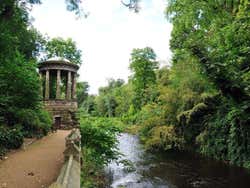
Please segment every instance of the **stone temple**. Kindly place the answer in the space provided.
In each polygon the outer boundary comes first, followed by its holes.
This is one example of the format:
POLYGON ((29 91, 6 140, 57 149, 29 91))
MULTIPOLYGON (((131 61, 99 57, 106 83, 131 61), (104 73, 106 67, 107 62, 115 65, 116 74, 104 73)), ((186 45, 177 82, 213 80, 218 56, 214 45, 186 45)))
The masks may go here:
POLYGON ((42 81, 42 89, 43 99, 45 106, 46 110, 50 112, 53 117, 54 127, 62 129, 69 129, 77 126, 78 122, 76 116, 77 107, 76 90, 76 84, 77 72, 80 66, 74 64, 67 60, 62 58, 53 58, 43 62, 39 63, 38 67, 40 76, 42 81))

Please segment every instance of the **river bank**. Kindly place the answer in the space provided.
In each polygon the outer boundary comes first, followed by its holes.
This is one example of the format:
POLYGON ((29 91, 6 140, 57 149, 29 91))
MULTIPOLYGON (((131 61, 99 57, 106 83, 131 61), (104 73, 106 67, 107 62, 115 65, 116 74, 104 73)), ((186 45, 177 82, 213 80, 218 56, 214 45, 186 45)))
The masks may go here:
POLYGON ((119 151, 125 155, 121 157, 120 161, 128 160, 133 166, 132 170, 128 170, 128 166, 123 164, 118 164, 115 162, 110 163, 106 169, 106 173, 109 180, 109 187, 118 188, 124 187, 129 188, 140 188, 144 187, 151 188, 161 188, 166 187, 173 188, 197 188, 195 187, 204 188, 235 188, 233 187, 242 188, 248 188, 250 183, 250 172, 245 169, 224 164, 224 163, 201 157, 200 156, 185 152, 173 152, 175 151, 160 153, 150 153, 145 151, 139 141, 138 136, 124 133, 118 136, 119 142, 119 151))

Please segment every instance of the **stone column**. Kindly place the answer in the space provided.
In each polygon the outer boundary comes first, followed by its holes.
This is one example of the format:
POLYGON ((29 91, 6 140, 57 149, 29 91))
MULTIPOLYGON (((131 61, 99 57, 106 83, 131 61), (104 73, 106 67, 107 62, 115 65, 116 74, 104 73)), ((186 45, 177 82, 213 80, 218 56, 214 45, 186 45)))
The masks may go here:
POLYGON ((57 78, 56 93, 56 99, 60 99, 61 97, 61 87, 60 89, 61 85, 61 70, 57 70, 57 78))
POLYGON ((50 74, 49 76, 49 70, 46 70, 46 75, 45 90, 45 100, 49 100, 50 89, 49 86, 50 86, 49 81, 50 77, 49 79, 50 74))
POLYGON ((43 94, 43 89, 44 91, 43 84, 43 76, 42 72, 39 72, 40 83, 41 83, 40 89, 40 93, 42 97, 44 97, 43 94))
POLYGON ((70 100, 71 98, 71 73, 72 72, 68 71, 67 84, 67 90, 66 95, 66 99, 70 100))
POLYGON ((39 77, 41 81, 42 79, 42 72, 39 72, 39 77))
POLYGON ((76 73, 73 74, 72 83, 72 99, 76 99, 76 83, 77 85, 76 78, 76 73))

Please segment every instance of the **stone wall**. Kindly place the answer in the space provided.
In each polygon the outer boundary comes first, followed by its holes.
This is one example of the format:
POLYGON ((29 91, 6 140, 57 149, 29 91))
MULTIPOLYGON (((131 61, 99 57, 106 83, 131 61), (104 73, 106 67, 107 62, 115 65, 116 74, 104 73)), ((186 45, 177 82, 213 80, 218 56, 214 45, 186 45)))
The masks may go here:
POLYGON ((55 119, 56 117, 60 117, 61 119, 61 124, 60 129, 70 129, 78 126, 78 121, 76 117, 77 107, 77 102, 72 100, 71 101, 63 100, 46 100, 45 102, 44 100, 46 110, 50 112, 53 117, 53 120, 55 124, 55 119))
POLYGON ((80 188, 80 181, 81 157, 80 159, 81 153, 81 137, 79 129, 73 129, 69 136, 66 137, 66 150, 64 151, 65 161, 65 162, 56 181, 48 188, 80 188))

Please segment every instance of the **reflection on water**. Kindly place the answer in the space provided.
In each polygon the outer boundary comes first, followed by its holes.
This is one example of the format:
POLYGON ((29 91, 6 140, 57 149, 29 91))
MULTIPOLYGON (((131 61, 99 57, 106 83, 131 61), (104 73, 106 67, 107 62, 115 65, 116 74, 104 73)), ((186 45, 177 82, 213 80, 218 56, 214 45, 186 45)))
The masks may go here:
POLYGON ((125 164, 117 164, 113 162, 106 167, 106 171, 110 181, 110 187, 117 188, 178 188, 233 188, 250 188, 250 172, 240 168, 235 167, 231 167, 222 163, 202 158, 189 153, 179 152, 169 152, 162 154, 153 154, 144 151, 136 136, 124 133, 119 136, 119 146, 120 152, 124 154, 121 161, 125 161, 125 164))

